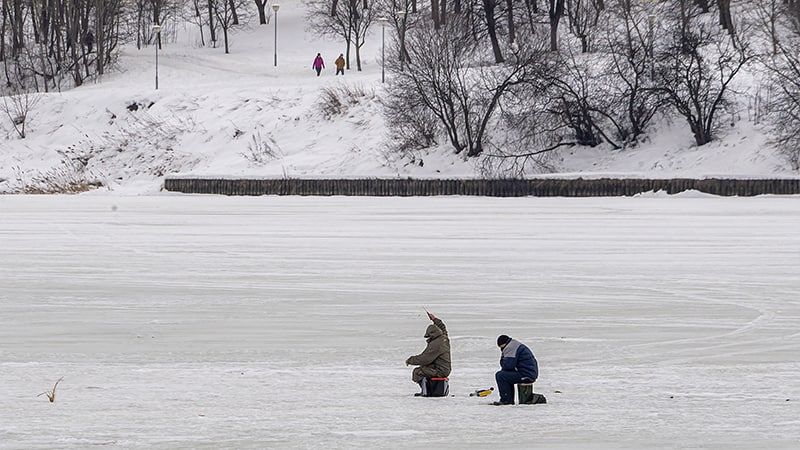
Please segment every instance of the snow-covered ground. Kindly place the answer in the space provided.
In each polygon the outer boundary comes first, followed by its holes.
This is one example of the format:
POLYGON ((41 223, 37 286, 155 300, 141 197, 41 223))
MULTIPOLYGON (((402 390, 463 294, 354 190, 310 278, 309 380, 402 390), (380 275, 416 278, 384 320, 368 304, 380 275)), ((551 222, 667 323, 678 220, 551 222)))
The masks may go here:
POLYGON ((95 446, 153 448, 375 447, 662 448, 798 448, 800 441, 800 204, 795 197, 727 198, 685 195, 606 199, 368 198, 235 198, 196 196, 126 197, 0 197, 0 448, 89 448, 95 446), (499 355, 493 341, 502 332, 532 346, 541 364, 541 377, 535 388, 549 399, 548 405, 494 408, 467 393, 492 385, 499 355), (416 399, 404 358, 424 348, 424 306, 443 317, 450 329, 453 351, 452 398, 416 399), (63 376, 54 404, 38 396, 63 376))
MULTIPOLYGON (((291 177, 321 176, 422 177, 472 177, 479 173, 473 161, 465 162, 445 147, 416 155, 413 162, 388 150, 386 138, 394 132, 384 124, 380 104, 380 29, 376 26, 364 49, 364 72, 350 71, 342 78, 333 76, 333 61, 345 48, 339 43, 307 31, 304 5, 298 0, 283 1, 279 14, 279 66, 272 65, 274 23, 262 26, 253 24, 234 33, 229 56, 220 48, 199 48, 199 36, 194 25, 179 27, 176 40, 167 42, 160 54, 160 90, 154 90, 155 48, 124 47, 117 70, 98 82, 67 91, 42 95, 30 118, 27 139, 19 139, 5 118, 0 123, 5 131, 0 135, 0 192, 14 191, 45 178, 82 178, 98 180, 118 193, 145 193, 157 191, 165 174, 291 177), (319 104, 323 87, 357 87, 365 94, 332 118, 319 113, 319 104), (322 77, 316 78, 310 65, 317 52, 322 52, 328 67, 322 77), (252 162, 251 148, 269 146, 272 156, 261 162, 252 162), (85 173, 75 174, 74 161, 87 162, 85 173)), ((749 108, 755 89, 746 82, 738 88, 737 122, 723 128, 720 140, 697 149, 684 122, 661 120, 649 141, 638 148, 615 152, 605 147, 569 149, 554 154, 549 163, 553 172, 621 174, 625 176, 797 176, 768 143, 763 125, 753 125, 749 108)))

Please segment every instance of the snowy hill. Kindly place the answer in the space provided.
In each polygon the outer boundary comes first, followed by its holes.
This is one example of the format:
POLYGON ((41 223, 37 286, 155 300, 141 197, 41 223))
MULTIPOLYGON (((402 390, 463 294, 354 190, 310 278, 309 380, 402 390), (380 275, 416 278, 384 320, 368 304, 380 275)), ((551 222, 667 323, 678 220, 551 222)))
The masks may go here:
MULTIPOLYGON (((156 192, 166 174, 290 177, 321 176, 439 177, 480 177, 479 161, 466 161, 443 147, 405 158, 389 151, 385 138, 394 131, 386 128, 379 102, 383 93, 380 78, 380 28, 376 25, 364 48, 364 72, 350 71, 342 78, 333 76, 333 59, 345 50, 338 43, 317 37, 306 30, 305 8, 300 1, 283 2, 279 14, 279 66, 272 66, 274 24, 260 25, 253 23, 233 36, 231 54, 224 54, 221 48, 200 48, 195 27, 189 24, 178 30, 174 42, 166 42, 159 56, 160 90, 154 90, 155 59, 154 48, 124 47, 118 69, 97 82, 59 93, 40 94, 30 116, 26 139, 19 138, 5 117, 0 143, 0 192, 15 192, 26 186, 46 190, 64 185, 96 182, 116 192, 156 192), (311 69, 311 62, 318 51, 325 57, 327 68, 318 79, 311 69), (338 111, 322 111, 321 100, 325 95, 344 99, 338 111)), ((552 154, 545 171, 555 173, 605 173, 655 177, 724 175, 765 176, 794 175, 789 166, 767 143, 764 130, 748 118, 748 94, 745 88, 738 121, 725 130, 722 140, 697 148, 679 121, 661 123, 649 141, 634 149, 617 150, 577 147, 552 154)))

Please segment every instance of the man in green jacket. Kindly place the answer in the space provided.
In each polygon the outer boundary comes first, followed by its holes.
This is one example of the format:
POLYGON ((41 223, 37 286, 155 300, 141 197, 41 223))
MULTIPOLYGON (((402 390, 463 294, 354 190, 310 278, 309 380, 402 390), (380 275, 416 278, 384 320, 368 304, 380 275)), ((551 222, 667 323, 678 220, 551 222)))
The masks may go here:
POLYGON ((427 338, 427 345, 425 349, 421 354, 409 357, 406 361, 406 365, 416 365, 412 373, 412 380, 422 386, 425 378, 448 377, 451 372, 451 363, 450 344, 445 324, 431 313, 428 312, 428 317, 434 323, 427 327, 426 332, 424 337, 427 338))

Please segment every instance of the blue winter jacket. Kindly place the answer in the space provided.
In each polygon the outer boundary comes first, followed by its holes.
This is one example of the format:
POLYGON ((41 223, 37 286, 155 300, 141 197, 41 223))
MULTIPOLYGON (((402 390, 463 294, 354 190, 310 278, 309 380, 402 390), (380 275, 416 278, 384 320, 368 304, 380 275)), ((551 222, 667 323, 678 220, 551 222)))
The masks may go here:
POLYGON ((511 339, 502 351, 500 362, 502 370, 507 371, 518 371, 522 377, 533 379, 535 381, 538 377, 538 364, 532 352, 528 347, 513 339, 511 339))

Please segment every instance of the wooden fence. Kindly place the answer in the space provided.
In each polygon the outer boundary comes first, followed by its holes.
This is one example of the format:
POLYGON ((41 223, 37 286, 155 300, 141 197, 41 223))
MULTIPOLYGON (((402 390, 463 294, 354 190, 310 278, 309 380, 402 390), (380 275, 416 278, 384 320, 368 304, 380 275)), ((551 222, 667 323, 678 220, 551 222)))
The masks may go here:
POLYGON ((452 195, 507 197, 536 196, 586 197, 613 196, 630 196, 650 191, 674 194, 689 190, 724 196, 749 196, 769 194, 800 194, 800 179, 619 179, 611 178, 589 179, 336 179, 224 179, 166 178, 164 188, 168 191, 197 194, 241 195, 254 196, 260 195, 343 196, 429 196, 452 195))

